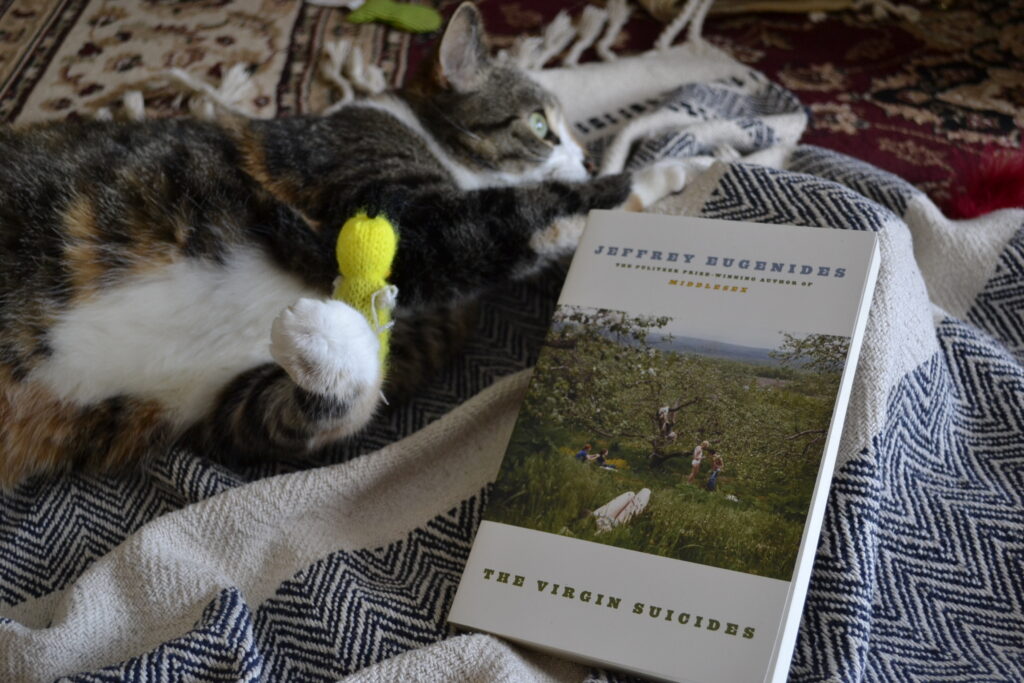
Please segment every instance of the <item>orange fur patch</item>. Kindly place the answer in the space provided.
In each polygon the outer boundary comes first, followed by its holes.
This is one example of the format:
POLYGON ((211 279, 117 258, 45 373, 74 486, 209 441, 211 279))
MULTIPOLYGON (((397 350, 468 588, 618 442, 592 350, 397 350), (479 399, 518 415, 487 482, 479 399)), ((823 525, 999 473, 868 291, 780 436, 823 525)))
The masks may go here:
POLYGON ((82 301, 92 296, 99 288, 105 272, 99 258, 98 235, 95 213, 91 202, 86 197, 76 197, 65 210, 63 222, 67 239, 65 250, 65 255, 71 276, 74 301, 82 301))
POLYGON ((301 190, 297 188, 295 183, 286 178, 279 178, 272 176, 267 168, 264 146, 253 131, 240 122, 226 126, 235 142, 242 157, 242 169, 277 200, 288 205, 299 214, 315 233, 321 229, 321 223, 304 214, 298 207, 302 204, 301 190))
POLYGON ((138 463, 154 448, 164 446, 171 435, 170 426, 163 420, 163 408, 155 401, 127 399, 115 411, 109 403, 83 408, 63 401, 36 383, 15 381, 5 372, 0 369, 0 489, 9 489, 30 476, 65 471, 76 465, 103 470, 119 469, 138 463), (75 461, 74 457, 81 453, 82 443, 88 443, 96 449, 83 460, 75 461))
POLYGON ((622 206, 621 209, 626 211, 639 212, 644 211, 644 206, 640 197, 635 194, 630 194, 626 201, 622 206))
POLYGON ((289 204, 295 203, 294 189, 290 183, 272 177, 267 168, 264 148, 262 143, 253 132, 247 129, 232 130, 243 159, 242 167, 245 171, 262 186, 278 199, 289 204))
POLYGON ((133 241, 114 244, 102 235, 102 227, 98 224, 94 206, 88 198, 76 197, 65 210, 63 220, 66 238, 65 257, 71 277, 74 304, 85 301, 96 295, 103 286, 125 276, 170 264, 181 257, 181 249, 188 237, 189 229, 182 218, 162 217, 173 222, 172 233, 178 244, 162 239, 144 215, 129 215, 124 218, 136 223, 137 227, 132 233, 133 241), (104 263, 104 255, 117 257, 118 268, 114 269, 104 263))

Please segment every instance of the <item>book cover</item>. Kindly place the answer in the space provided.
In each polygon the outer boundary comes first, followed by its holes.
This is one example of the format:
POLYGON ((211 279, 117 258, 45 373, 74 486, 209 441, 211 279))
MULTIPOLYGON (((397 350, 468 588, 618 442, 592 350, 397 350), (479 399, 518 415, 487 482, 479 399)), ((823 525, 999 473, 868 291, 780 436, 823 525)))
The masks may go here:
POLYGON ((860 343, 878 267, 876 236, 872 233, 595 210, 577 250, 449 616, 450 622, 587 662, 668 680, 719 682, 783 680, 787 672, 811 568, 860 343))

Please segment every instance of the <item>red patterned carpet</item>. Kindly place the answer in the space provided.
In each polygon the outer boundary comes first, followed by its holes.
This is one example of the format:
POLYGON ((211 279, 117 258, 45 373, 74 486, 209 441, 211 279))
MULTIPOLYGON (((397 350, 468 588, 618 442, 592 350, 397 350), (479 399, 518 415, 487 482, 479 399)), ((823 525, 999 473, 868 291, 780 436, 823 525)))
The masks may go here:
POLYGON ((847 12, 816 25, 802 17, 771 15, 711 19, 705 32, 713 41, 796 93, 813 115, 803 140, 863 159, 906 178, 943 206, 956 191, 956 181, 988 149, 1021 150, 1024 121, 1024 3, 999 0, 976 0, 956 3, 949 10, 923 9, 920 22, 872 21, 847 12))

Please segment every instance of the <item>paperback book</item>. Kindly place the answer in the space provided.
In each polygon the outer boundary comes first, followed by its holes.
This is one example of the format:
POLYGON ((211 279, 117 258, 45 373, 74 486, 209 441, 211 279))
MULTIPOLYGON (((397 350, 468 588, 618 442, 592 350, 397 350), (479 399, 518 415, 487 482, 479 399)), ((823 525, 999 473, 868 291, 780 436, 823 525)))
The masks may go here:
POLYGON ((698 682, 781 681, 787 676, 878 266, 876 235, 866 232, 760 224, 595 210, 577 250, 449 616, 452 623, 586 662, 660 679, 698 682))

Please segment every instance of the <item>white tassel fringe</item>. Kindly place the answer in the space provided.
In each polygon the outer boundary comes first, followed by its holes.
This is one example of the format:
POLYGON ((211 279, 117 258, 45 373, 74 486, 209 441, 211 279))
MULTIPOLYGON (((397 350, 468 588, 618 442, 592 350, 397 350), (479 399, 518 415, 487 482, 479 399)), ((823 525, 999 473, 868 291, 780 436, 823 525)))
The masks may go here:
POLYGON ((124 93, 122 100, 124 111, 128 119, 134 121, 141 121, 146 118, 145 109, 145 103, 141 92, 137 90, 132 90, 124 93))
POLYGON ((596 46, 596 51, 603 61, 614 61, 617 57, 611 47, 628 21, 631 11, 626 0, 609 0, 607 5, 608 23, 605 33, 596 46))
POLYGON ((341 39, 332 43, 325 44, 325 52, 320 67, 320 74, 329 82, 340 90, 340 98, 323 113, 329 114, 355 99, 356 91, 365 94, 374 95, 379 94, 387 88, 387 81, 383 70, 376 65, 368 64, 363 50, 355 45, 348 39, 341 39))
POLYGON ((569 14, 563 10, 559 12, 549 25, 545 29, 542 40, 542 46, 537 57, 537 63, 535 68, 543 68, 543 65, 567 48, 576 36, 576 30, 573 26, 569 14))
POLYGON ((668 49, 682 30, 689 24, 690 28, 688 35, 688 41, 702 41, 701 34, 704 20, 714 0, 689 0, 683 7, 672 22, 668 24, 656 40, 655 47, 659 51, 668 49))
POLYGON ((540 69, 549 61, 567 48, 576 36, 576 30, 573 26, 570 16, 564 11, 560 11, 548 25, 541 36, 524 36, 517 38, 507 56, 519 67, 526 70, 540 69))
POLYGON ((899 16, 911 22, 915 22, 919 21, 921 13, 918 9, 908 5, 897 5, 889 0, 855 0, 852 10, 870 9, 874 19, 879 20, 885 19, 891 14, 895 16, 899 16))
POLYGON ((239 104, 250 99, 256 92, 256 87, 252 81, 247 64, 239 63, 229 68, 222 78, 220 85, 216 88, 205 81, 179 68, 172 68, 168 74, 180 84, 189 90, 203 96, 198 98, 190 98, 189 107, 197 117, 209 120, 215 119, 217 114, 216 105, 232 113, 247 117, 252 116, 240 108, 239 104))
POLYGON ((540 68, 535 66, 539 60, 539 56, 543 47, 543 38, 539 36, 520 36, 515 39, 509 53, 509 56, 514 64, 520 68, 526 70, 540 68))
POLYGON ((581 56, 598 38, 608 18, 608 11, 589 5, 584 10, 578 21, 577 28, 578 40, 573 44, 562 63, 567 66, 574 66, 578 63, 581 56))

